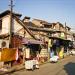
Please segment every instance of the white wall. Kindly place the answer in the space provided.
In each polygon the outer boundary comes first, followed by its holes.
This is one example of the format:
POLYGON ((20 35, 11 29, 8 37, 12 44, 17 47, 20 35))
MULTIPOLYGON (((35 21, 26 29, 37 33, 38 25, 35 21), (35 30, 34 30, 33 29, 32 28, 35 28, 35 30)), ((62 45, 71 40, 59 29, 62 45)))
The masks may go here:
MULTIPOLYGON (((10 33, 10 15, 6 15, 8 16, 4 16, 2 19, 2 30, 0 31, 0 35, 3 34, 10 33)), ((14 18, 13 23, 13 32, 17 32, 18 30, 22 29, 22 27, 17 21, 16 22, 14 18)))
POLYGON ((9 29, 10 25, 9 27, 10 23, 10 16, 8 15, 2 18, 2 30, 0 31, 0 35, 3 34, 5 34, 9 32, 9 29))
POLYGON ((16 32, 23 28, 14 18, 14 32, 16 32))
MULTIPOLYGON (((10 35, 10 15, 7 15, 3 17, 2 20, 2 30, 0 31, 0 35, 9 33, 10 35)), ((13 27, 14 28, 12 28, 14 33, 18 33, 19 35, 24 36, 23 33, 24 35, 24 31, 22 26, 14 19, 13 20, 13 24, 12 22, 13 27)), ((31 36, 30 35, 26 30, 25 38, 26 36, 27 38, 31 36)))

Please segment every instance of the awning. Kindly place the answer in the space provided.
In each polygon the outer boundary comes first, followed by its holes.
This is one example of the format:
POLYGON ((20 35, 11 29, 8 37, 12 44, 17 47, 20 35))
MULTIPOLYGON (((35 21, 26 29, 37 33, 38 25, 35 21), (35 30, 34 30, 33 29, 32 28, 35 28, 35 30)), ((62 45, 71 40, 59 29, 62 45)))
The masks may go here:
POLYGON ((57 37, 48 37, 51 39, 56 39, 66 41, 71 41, 71 40, 63 38, 57 37))
POLYGON ((1 34, 0 32, 0 39, 3 39, 9 37, 9 34, 8 33, 4 34, 1 34))
POLYGON ((23 38, 22 40, 22 44, 44 44, 44 42, 42 41, 31 39, 23 38))

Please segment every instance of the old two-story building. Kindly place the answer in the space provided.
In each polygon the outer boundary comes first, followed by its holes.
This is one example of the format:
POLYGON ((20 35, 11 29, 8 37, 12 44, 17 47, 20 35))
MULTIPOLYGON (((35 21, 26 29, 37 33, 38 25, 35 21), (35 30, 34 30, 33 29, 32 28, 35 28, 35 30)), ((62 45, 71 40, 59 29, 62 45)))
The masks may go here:
POLYGON ((30 21, 30 17, 28 17, 27 16, 23 19, 24 24, 28 27, 35 37, 37 37, 40 41, 43 41, 43 44, 41 45, 41 50, 39 54, 40 55, 40 61, 47 61, 47 58, 48 58, 48 50, 47 49, 48 48, 47 44, 48 44, 48 37, 47 37, 47 32, 49 32, 50 31, 43 27, 43 25, 41 24, 41 22, 39 23, 39 21, 34 23, 33 21, 30 21), (41 24, 41 25, 40 24, 41 24), (45 59, 45 60, 44 60, 45 59))
MULTIPOLYGON (((67 26, 65 26, 59 22, 55 23, 49 23, 45 21, 37 19, 33 19, 31 23, 29 25, 28 23, 28 27, 34 34, 36 36, 41 40, 45 42, 46 47, 44 48, 48 49, 45 51, 49 52, 48 51, 50 52, 51 49, 53 49, 55 53, 56 56, 58 53, 58 56, 61 52, 62 47, 66 53, 67 52, 67 48, 68 48, 70 42, 72 41, 73 37, 72 33, 70 32, 70 28, 67 26)), ((28 19, 26 23, 26 21, 24 21, 25 25, 27 22, 29 23, 29 19, 31 18, 26 18, 28 19)))
POLYGON ((65 25, 67 24, 64 25, 59 22, 56 23, 53 23, 52 26, 52 28, 56 30, 55 33, 51 33, 53 34, 49 37, 52 39, 53 39, 53 43, 54 45, 53 50, 56 50, 55 54, 59 54, 59 56, 63 56, 60 54, 64 54, 62 52, 62 48, 64 52, 68 52, 70 44, 73 45, 71 43, 73 39, 73 35, 70 30, 71 30, 71 28, 67 26, 65 25))
POLYGON ((11 36, 11 47, 14 48, 20 49, 21 51, 25 51, 24 54, 25 58, 29 59, 35 57, 36 57, 38 51, 39 53, 40 49, 40 45, 44 43, 37 38, 36 39, 36 35, 35 37, 34 35, 28 28, 20 18, 21 16, 21 14, 16 13, 12 13, 12 27, 10 31, 11 23, 10 24, 11 20, 10 22, 11 18, 10 20, 11 17, 10 12, 11 11, 7 10, 1 13, 0 14, 0 48, 9 48, 10 42, 10 34, 13 34, 11 36), (5 45, 4 43, 5 41, 5 45), (11 30, 11 33, 10 32, 11 30))
POLYGON ((51 28, 51 26, 52 24, 42 20, 37 19, 33 19, 30 23, 30 17, 26 17, 23 19, 23 23, 24 21, 25 25, 27 25, 27 26, 31 31, 31 33, 32 31, 34 35, 40 40, 44 42, 44 45, 42 45, 42 48, 40 52, 40 57, 44 59, 45 60, 46 59, 47 60, 48 59, 50 55, 49 50, 50 52, 49 48, 51 45, 50 39, 49 38, 50 34, 55 33, 55 30, 51 28))

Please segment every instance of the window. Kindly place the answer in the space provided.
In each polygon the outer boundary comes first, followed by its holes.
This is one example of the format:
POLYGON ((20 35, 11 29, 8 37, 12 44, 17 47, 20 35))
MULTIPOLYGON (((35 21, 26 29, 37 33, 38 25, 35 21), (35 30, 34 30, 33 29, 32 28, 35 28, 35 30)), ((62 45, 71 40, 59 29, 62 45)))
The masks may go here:
POLYGON ((2 19, 0 19, 0 31, 2 28, 2 19))

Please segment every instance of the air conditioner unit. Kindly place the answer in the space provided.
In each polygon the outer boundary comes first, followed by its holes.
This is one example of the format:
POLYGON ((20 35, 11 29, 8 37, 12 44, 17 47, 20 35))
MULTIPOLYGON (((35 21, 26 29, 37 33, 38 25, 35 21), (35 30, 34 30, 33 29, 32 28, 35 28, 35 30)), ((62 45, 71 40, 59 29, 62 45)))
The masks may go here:
POLYGON ((0 48, 9 48, 9 40, 0 40, 0 48))

